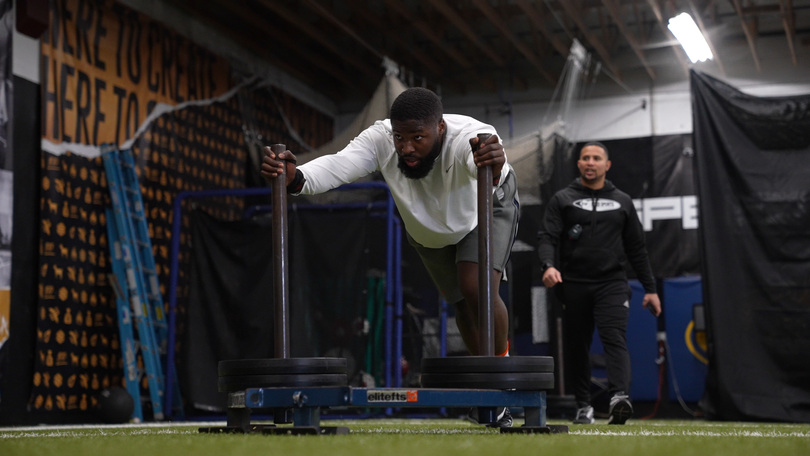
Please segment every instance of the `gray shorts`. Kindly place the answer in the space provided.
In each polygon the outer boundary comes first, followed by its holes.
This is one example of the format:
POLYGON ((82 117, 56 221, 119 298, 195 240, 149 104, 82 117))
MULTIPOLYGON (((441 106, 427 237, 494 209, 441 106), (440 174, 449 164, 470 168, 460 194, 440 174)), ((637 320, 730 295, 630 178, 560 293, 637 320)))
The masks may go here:
MULTIPOLYGON (((455 304, 463 299, 459 285, 456 264, 461 261, 478 263, 478 228, 476 227, 457 244, 435 249, 425 247, 417 243, 408 235, 408 241, 418 252, 427 271, 443 297, 450 304, 455 304)), ((505 268, 510 256, 512 247, 517 233, 520 211, 516 182, 513 170, 508 175, 502 186, 495 191, 493 199, 492 260, 494 269, 503 273, 503 279, 506 280, 505 268)))

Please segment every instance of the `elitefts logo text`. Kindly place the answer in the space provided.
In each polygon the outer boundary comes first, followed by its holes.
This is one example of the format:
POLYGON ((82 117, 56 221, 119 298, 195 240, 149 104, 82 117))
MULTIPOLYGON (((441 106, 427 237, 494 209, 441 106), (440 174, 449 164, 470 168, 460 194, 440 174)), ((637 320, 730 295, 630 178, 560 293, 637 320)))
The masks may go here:
POLYGON ((380 390, 375 391, 367 391, 367 401, 370 402, 418 402, 418 395, 417 391, 401 390, 380 391, 380 390))

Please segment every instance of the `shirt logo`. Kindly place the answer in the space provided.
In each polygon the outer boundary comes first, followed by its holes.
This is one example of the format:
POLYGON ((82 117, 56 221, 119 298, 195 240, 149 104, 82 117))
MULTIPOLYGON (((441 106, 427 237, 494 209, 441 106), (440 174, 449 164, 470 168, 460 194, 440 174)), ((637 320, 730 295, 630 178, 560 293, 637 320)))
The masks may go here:
MULTIPOLYGON (((596 199, 596 211, 601 212, 612 211, 621 209, 621 204, 616 201, 608 199, 596 199)), ((573 202, 573 205, 578 208, 587 211, 593 211, 593 199, 587 198, 589 199, 581 199, 573 202)))

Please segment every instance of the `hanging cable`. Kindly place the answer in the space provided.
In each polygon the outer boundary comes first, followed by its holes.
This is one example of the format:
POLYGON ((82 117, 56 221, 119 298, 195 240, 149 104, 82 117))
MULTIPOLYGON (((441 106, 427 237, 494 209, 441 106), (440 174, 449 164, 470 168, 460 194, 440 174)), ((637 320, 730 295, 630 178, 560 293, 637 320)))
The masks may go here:
MULTIPOLYGON (((670 355, 669 359, 670 375, 674 391, 677 399, 683 410, 691 416, 696 417, 702 415, 697 411, 695 411, 688 407, 684 400, 680 391, 676 376, 675 371, 674 365, 670 355)), ((668 355, 671 354, 671 351, 667 341, 665 340, 666 351, 668 355)))
POLYGON ((657 415, 662 399, 663 386, 665 377, 666 355, 666 345, 665 347, 666 336, 665 332, 659 332, 657 336, 658 346, 658 356, 655 361, 658 366, 658 375, 657 398, 652 412, 648 415, 641 418, 643 420, 652 419, 657 415))

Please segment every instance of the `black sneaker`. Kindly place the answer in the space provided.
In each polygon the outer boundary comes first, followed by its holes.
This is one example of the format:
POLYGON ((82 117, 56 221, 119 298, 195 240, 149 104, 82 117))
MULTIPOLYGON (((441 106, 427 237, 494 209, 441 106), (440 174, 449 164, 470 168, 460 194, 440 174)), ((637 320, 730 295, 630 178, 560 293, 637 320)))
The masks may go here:
POLYGON ((621 392, 616 394, 610 399, 610 404, 608 424, 623 425, 633 414, 633 408, 628 395, 621 392))
MULTIPOLYGON (((499 428, 507 428, 512 427, 513 421, 510 411, 507 407, 496 407, 496 421, 491 423, 484 423, 486 427, 499 428)), ((478 418, 478 407, 473 407, 468 413, 466 419, 472 423, 481 424, 478 418)))

